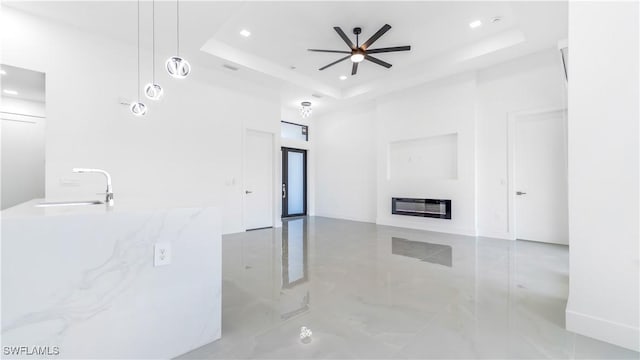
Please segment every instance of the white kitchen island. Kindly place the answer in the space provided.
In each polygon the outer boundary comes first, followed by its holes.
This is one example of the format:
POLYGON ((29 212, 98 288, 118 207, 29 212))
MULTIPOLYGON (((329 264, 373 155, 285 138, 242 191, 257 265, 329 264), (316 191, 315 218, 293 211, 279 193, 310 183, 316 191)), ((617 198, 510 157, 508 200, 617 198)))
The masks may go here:
POLYGON ((43 200, 34 200, 2 211, 2 334, 3 358, 80 358, 84 359, 107 358, 171 358, 220 338, 221 334, 221 234, 219 209, 213 207, 173 207, 153 206, 143 203, 117 203, 112 209, 102 205, 51 207, 34 207, 43 200), (163 260, 170 258, 170 265, 154 266, 156 244, 170 251, 163 260), (30 355, 35 351, 40 352, 41 356, 30 355))

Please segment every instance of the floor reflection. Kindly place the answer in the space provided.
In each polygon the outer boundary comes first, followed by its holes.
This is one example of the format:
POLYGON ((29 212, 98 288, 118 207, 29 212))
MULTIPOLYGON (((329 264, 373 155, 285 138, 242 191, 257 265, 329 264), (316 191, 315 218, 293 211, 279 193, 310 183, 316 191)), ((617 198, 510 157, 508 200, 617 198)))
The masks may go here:
POLYGON ((425 242, 413 241, 401 238, 392 237, 392 254, 414 258, 426 262, 452 267, 452 247, 447 245, 435 244, 425 242))
POLYGON ((205 359, 269 358, 274 359, 339 358, 628 358, 638 359, 638 353, 574 334, 564 330, 564 315, 568 290, 568 247, 537 243, 479 238, 383 226, 374 224, 317 217, 286 220, 281 228, 260 230, 223 236, 222 339, 186 354, 182 358, 205 359), (313 342, 301 343, 301 327, 313 329, 313 342))
POLYGON ((309 301, 310 297, 309 288, 307 282, 309 278, 308 269, 308 248, 307 225, 305 218, 284 220, 282 232, 282 265, 281 269, 282 275, 282 288, 280 300, 281 319, 285 320, 309 311, 309 301))
POLYGON ((303 282, 307 281, 308 277, 307 254, 307 232, 306 219, 300 218, 301 219, 286 220, 282 232, 282 270, 283 288, 290 288, 303 282))

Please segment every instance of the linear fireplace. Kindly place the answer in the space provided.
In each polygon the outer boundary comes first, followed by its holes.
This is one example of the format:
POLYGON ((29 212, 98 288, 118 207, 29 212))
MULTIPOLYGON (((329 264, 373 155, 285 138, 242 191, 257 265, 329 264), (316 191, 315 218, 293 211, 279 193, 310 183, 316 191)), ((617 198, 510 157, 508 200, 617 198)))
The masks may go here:
POLYGON ((392 214, 424 217, 428 217, 446 219, 451 219, 451 200, 435 199, 407 198, 392 198, 392 214))

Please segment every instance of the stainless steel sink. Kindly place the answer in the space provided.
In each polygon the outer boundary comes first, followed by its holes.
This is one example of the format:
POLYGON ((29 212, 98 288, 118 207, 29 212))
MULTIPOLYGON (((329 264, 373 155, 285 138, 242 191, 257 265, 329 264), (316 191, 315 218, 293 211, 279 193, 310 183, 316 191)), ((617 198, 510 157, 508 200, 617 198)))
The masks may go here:
POLYGON ((74 206, 98 205, 104 204, 104 202, 97 200, 90 200, 86 201, 75 201, 53 202, 44 202, 36 204, 35 207, 51 207, 74 206))

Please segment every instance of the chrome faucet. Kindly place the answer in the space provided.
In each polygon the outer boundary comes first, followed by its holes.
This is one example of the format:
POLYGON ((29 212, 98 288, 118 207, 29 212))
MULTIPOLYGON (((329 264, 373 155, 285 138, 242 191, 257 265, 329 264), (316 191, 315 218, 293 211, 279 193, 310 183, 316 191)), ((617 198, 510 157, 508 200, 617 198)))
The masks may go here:
POLYGON ((104 170, 99 169, 81 168, 73 168, 71 172, 78 173, 98 173, 102 174, 106 177, 107 185, 106 194, 106 198, 105 202, 107 206, 114 206, 114 197, 111 180, 109 173, 104 170))

